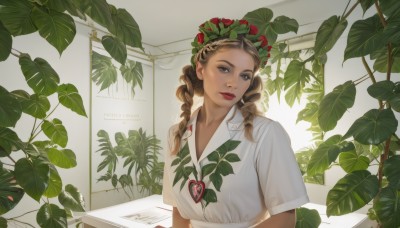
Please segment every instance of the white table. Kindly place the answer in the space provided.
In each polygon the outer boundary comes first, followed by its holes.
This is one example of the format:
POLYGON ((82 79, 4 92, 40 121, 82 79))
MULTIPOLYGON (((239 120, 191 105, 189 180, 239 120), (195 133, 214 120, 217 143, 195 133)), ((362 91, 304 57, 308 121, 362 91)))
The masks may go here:
MULTIPOLYGON (((163 204, 161 195, 153 195, 148 197, 117 205, 109 207, 88 212, 81 218, 84 228, 91 228, 95 227, 102 228, 114 228, 118 227, 121 228, 153 228, 159 225, 166 227, 171 227, 172 221, 172 207, 168 205, 163 204), (164 220, 150 224, 134 221, 125 217, 130 215, 136 215, 136 218, 140 216, 149 218, 151 216, 157 220, 162 218, 164 220)), ((363 228, 368 220, 367 215, 358 213, 352 213, 340 216, 332 216, 328 218, 326 215, 326 206, 312 203, 308 203, 302 206, 311 209, 316 209, 320 215, 322 221, 319 228, 343 228, 358 227, 363 228)))

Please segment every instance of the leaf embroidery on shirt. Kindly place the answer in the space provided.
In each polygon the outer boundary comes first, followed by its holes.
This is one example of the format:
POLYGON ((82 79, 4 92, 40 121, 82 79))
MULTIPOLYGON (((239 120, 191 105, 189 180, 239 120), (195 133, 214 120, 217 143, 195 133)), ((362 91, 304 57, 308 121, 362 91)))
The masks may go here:
POLYGON ((206 187, 202 202, 203 209, 209 204, 213 202, 217 202, 217 195, 214 189, 220 191, 223 181, 223 177, 234 173, 231 163, 237 162, 241 161, 239 157, 236 153, 231 152, 240 144, 240 141, 234 140, 228 140, 207 156, 209 163, 201 168, 202 174, 199 178, 196 168, 192 165, 188 165, 191 161, 188 144, 187 142, 182 149, 181 149, 172 163, 171 166, 177 166, 175 170, 175 177, 173 183, 174 187, 182 178, 183 180, 180 186, 180 191, 184 187, 189 179, 190 174, 193 173, 196 180, 202 180, 208 175, 211 182, 215 189, 207 188, 206 187))

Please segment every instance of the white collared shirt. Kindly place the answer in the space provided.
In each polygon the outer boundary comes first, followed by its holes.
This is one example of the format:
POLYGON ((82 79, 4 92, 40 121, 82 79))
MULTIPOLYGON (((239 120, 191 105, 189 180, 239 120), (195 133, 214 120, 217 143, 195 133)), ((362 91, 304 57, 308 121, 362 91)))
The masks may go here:
MULTIPOLYGON (((170 150, 166 152, 163 185, 163 193, 164 203, 177 207, 182 217, 190 220, 194 228, 250 227, 265 219, 268 213, 272 215, 299 207, 309 201, 303 180, 291 146, 290 140, 286 132, 279 123, 264 117, 256 117, 253 122, 253 142, 246 139, 242 115, 235 105, 229 112, 212 137, 198 160, 195 149, 195 132, 198 109, 194 112, 188 124, 188 129, 182 137, 181 148, 187 143, 191 160, 185 166, 194 166, 198 174, 197 179, 201 174, 201 168, 212 162, 207 157, 228 140, 240 141, 239 145, 230 152, 238 155, 241 161, 230 163, 234 173, 222 177, 220 192, 216 190, 208 175, 202 178, 206 188, 213 189, 217 197, 217 202, 213 202, 205 206, 204 202, 195 203, 188 190, 188 182, 196 178, 192 172, 186 182, 182 184, 183 178, 173 186, 177 165, 171 166, 172 162, 176 159, 177 155, 171 155, 170 150)), ((177 124, 170 128, 169 139, 169 147, 173 148, 174 132, 177 128, 177 124)))

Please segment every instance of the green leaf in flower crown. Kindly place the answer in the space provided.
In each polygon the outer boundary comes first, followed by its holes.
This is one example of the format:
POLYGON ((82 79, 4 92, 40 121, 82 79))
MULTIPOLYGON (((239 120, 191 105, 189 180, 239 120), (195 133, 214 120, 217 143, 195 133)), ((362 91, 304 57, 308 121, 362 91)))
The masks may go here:
POLYGON ((68 140, 68 136, 67 132, 65 128, 62 124, 62 121, 56 118, 54 118, 52 122, 45 120, 44 119, 44 123, 40 126, 45 134, 52 142, 57 144, 64 148, 67 144, 68 140))
POLYGON ((23 143, 22 142, 19 138, 17 134, 15 132, 8 128, 0 127, 0 148, 2 148, 5 152, 7 154, 0 154, 0 157, 8 155, 13 151, 21 149, 23 147, 23 143))
POLYGON ((343 138, 347 138, 353 136, 355 140, 363 144, 378 144, 384 141, 390 137, 397 130, 398 122, 391 109, 377 110, 379 109, 371 109, 361 117, 354 122, 343 138))
POLYGON ((133 97, 135 94, 135 88, 137 84, 142 90, 143 76, 143 71, 142 64, 139 62, 134 61, 128 59, 124 65, 121 65, 120 70, 121 73, 126 82, 131 84, 131 90, 133 97))
POLYGON ((314 152, 308 164, 307 171, 307 175, 312 176, 323 173, 326 169, 328 169, 331 163, 336 160, 336 159, 338 155, 341 151, 341 143, 342 143, 340 135, 334 135, 326 140, 325 142, 321 143, 318 147, 314 152))
POLYGON ((36 58, 33 62, 28 54, 21 54, 19 61, 22 71, 28 84, 37 94, 41 94, 46 96, 50 95, 57 91, 58 84, 60 80, 58 75, 54 69, 49 65, 47 61, 41 58, 36 58))
POLYGON ((37 214, 36 219, 37 223, 42 227, 50 228, 63 228, 68 226, 67 222, 67 218, 65 210, 59 208, 57 205, 53 204, 45 203, 40 208, 37 214))
POLYGON ((107 35, 106 35, 102 37, 102 41, 103 46, 105 49, 110 55, 110 56, 123 65, 125 64, 127 57, 127 50, 125 45, 119 38, 107 35))
MULTIPOLYGON (((81 2, 80 0, 78 7, 82 10, 91 18, 96 22, 111 31, 110 29, 113 25, 111 16, 110 7, 106 0, 82 0, 81 2)), ((78 1, 74 1, 75 3, 78 1)))
POLYGON ((385 80, 384 81, 380 81, 376 83, 373 84, 367 88, 368 93, 373 97, 380 100, 385 100, 385 101, 389 100, 395 95, 394 92, 395 86, 394 82, 385 80))
POLYGON ((75 23, 73 19, 70 15, 52 10, 47 10, 34 7, 31 14, 32 19, 34 23, 39 30, 39 34, 49 42, 53 46, 57 49, 60 55, 69 45, 73 40, 75 36, 76 32, 75 23))
POLYGON ((117 73, 116 68, 113 64, 111 60, 111 58, 101 55, 96 52, 92 51, 92 80, 97 86, 101 85, 100 91, 101 91, 109 87, 117 81, 117 73))
POLYGON ((370 161, 368 157, 362 155, 358 155, 354 150, 352 151, 344 152, 340 153, 339 158, 339 164, 347 174, 357 170, 366 170, 369 166, 370 161))
POLYGON ((303 208, 305 207, 301 207, 296 209, 296 228, 318 228, 321 223, 321 219, 319 214, 317 210, 313 209, 303 208))
MULTIPOLYGON (((0 215, 4 214, 9 211, 13 209, 20 201, 24 194, 24 190, 17 186, 15 182, 15 178, 13 175, 13 173, 8 170, 1 167, 0 168, 0 215)), ((0 223, 0 227, 2 227, 1 225, 0 223)))
POLYGON ((72 150, 66 149, 59 150, 54 148, 50 148, 47 150, 47 154, 50 161, 55 165, 59 167, 67 169, 75 167, 77 164, 76 160, 76 156, 74 152, 72 150))
POLYGON ((285 99, 287 103, 290 107, 292 107, 296 99, 299 101, 306 83, 309 82, 312 72, 305 67, 305 63, 301 62, 297 60, 294 60, 290 62, 289 66, 288 66, 284 76, 284 88, 286 91, 285 99))
POLYGON ((58 198, 60 203, 65 207, 77 212, 84 212, 85 203, 82 195, 76 187, 70 184, 69 184, 65 186, 65 191, 64 191, 60 194, 58 198))
POLYGON ((338 181, 332 189, 328 193, 326 201, 327 209, 327 216, 335 216, 347 214, 355 211, 361 208, 371 201, 378 193, 378 186, 379 186, 377 177, 366 170, 361 170, 359 171, 355 171, 346 175, 338 181))
POLYGON ((373 207, 380 222, 383 227, 400 227, 400 207, 399 209, 400 201, 400 190, 391 187, 387 187, 382 189, 374 202, 373 207))
POLYGON ((87 117, 87 115, 84 108, 82 99, 76 87, 72 84, 63 84, 58 87, 57 91, 58 95, 58 99, 61 104, 66 107, 78 114, 87 117))
POLYGON ((9 56, 11 52, 12 44, 12 37, 10 33, 3 25, 0 20, 0 61, 2 61, 6 60, 9 56))
POLYGON ((332 16, 328 19, 323 22, 319 28, 317 34, 314 48, 315 54, 316 56, 320 56, 326 53, 331 50, 338 40, 343 33, 346 28, 348 23, 346 20, 342 20, 339 16, 332 16))
POLYGON ((20 118, 22 114, 22 109, 20 104, 16 98, 4 88, 0 85, 0 126, 7 127, 15 127, 16 124, 20 118))
POLYGON ((385 175, 389 181, 389 185, 395 188, 396 189, 400 190, 400 168, 399 170, 400 164, 400 155, 394 155, 385 161, 383 169, 384 176, 385 175))
POLYGON ((3 24, 6 29, 14 36, 23 35, 35 32, 38 29, 34 25, 31 18, 31 11, 34 5, 28 1, 1 0, 0 1, 0 20, 3 24))
POLYGON ((38 202, 45 191, 48 185, 49 178, 50 174, 49 165, 39 159, 35 159, 29 160, 25 158, 21 158, 16 162, 14 171, 17 182, 25 191, 26 193, 38 202))
POLYGON ((46 117, 46 113, 50 110, 50 103, 47 97, 43 95, 35 94, 30 95, 25 92, 26 91, 20 90, 16 90, 18 91, 13 91, 11 92, 20 102, 23 112, 32 116, 36 118, 43 119, 46 117))
POLYGON ((54 166, 49 166, 50 170, 50 175, 47 189, 46 190, 43 195, 49 198, 52 198, 57 196, 61 193, 62 189, 62 180, 57 170, 54 166))
POLYGON ((333 91, 326 95, 325 95, 320 104, 318 112, 318 118, 319 124, 322 130, 327 131, 332 130, 336 125, 338 121, 343 115, 347 109, 352 107, 354 103, 356 91, 355 85, 352 81, 348 81, 343 84, 335 87, 333 91))
POLYGON ((117 9, 113 6, 110 6, 111 10, 111 14, 113 25, 113 27, 109 28, 109 31, 121 40, 125 44, 130 46, 139 48, 143 50, 142 43, 142 39, 140 30, 139 26, 132 16, 124 9, 117 9))
POLYGON ((351 27, 347 38, 347 45, 345 50, 344 61, 351 58, 365 56, 370 54, 382 48, 386 45, 387 38, 383 31, 383 26, 381 23, 378 14, 364 20, 359 20, 353 23, 352 27, 351 27))

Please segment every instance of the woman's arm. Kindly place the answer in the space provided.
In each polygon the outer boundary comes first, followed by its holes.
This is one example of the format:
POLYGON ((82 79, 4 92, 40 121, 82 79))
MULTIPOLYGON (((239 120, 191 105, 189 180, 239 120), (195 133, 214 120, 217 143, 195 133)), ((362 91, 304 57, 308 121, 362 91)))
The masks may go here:
POLYGON ((190 220, 188 219, 184 219, 180 214, 177 208, 175 207, 173 207, 173 211, 172 216, 173 214, 173 221, 172 219, 173 224, 172 228, 190 228, 190 220))
POLYGON ((291 228, 295 227, 296 223, 296 216, 295 209, 287 211, 286 211, 272 216, 256 226, 256 228, 272 228, 270 227, 277 228, 291 228))

